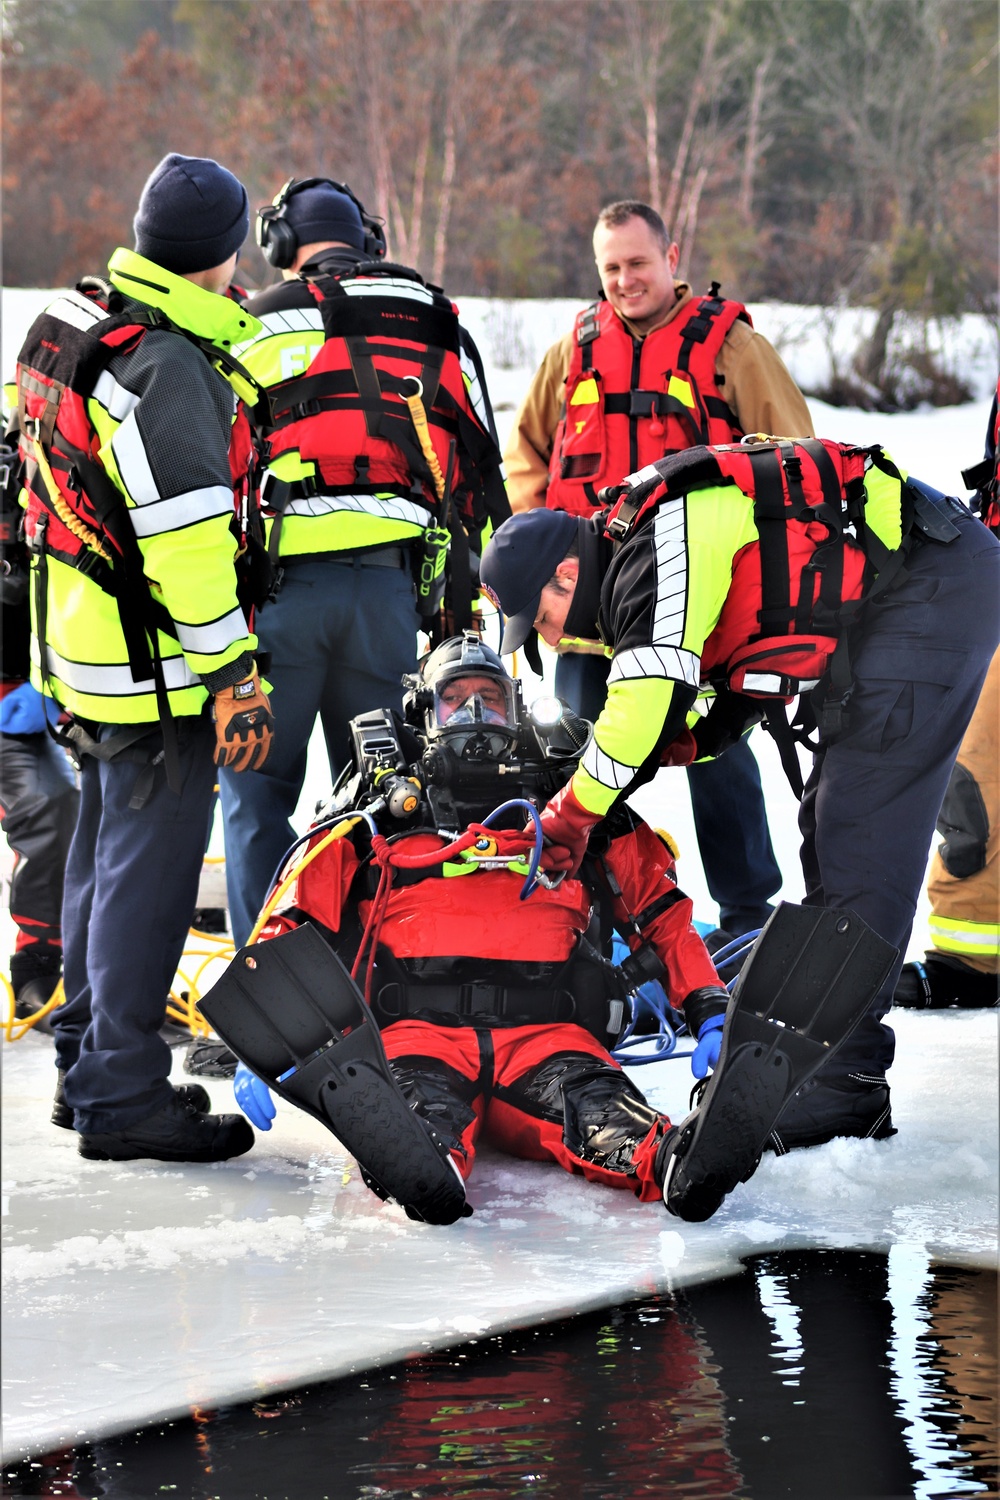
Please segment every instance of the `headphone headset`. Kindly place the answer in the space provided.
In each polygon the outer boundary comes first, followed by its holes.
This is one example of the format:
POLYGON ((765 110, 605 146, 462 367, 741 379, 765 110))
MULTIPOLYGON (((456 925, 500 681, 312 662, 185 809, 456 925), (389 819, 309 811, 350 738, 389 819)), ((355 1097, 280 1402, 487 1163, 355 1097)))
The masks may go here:
POLYGON ((289 179, 276 196, 271 205, 258 210, 256 225, 256 240, 269 264, 278 269, 287 269, 292 265, 299 247, 298 235, 285 216, 286 205, 292 196, 309 188, 327 184, 350 199, 358 209, 365 233, 363 253, 368 259, 377 259, 386 255, 386 239, 382 220, 368 214, 362 203, 347 185, 325 177, 312 177, 304 179, 289 179))

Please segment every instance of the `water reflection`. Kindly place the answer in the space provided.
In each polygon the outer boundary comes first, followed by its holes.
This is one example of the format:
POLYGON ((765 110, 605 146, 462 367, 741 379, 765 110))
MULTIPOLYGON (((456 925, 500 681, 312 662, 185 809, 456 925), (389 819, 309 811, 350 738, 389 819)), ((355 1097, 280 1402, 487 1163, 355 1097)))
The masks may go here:
POLYGON ((7 1494, 142 1500, 165 1494, 197 1500, 461 1500, 520 1500, 634 1500, 639 1497, 843 1500, 997 1494, 997 1285, 994 1273, 928 1264, 925 1257, 800 1250, 755 1256, 741 1274, 596 1315, 481 1341, 358 1377, 212 1412, 17 1466, 7 1472, 7 1494))

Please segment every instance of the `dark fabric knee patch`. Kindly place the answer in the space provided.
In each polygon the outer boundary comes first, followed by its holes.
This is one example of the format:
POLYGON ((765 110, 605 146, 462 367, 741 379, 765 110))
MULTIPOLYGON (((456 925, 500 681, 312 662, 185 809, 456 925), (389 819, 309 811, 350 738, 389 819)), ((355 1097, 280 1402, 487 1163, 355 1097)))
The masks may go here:
POLYGON ((979 785, 966 767, 956 763, 952 773, 937 822, 937 829, 944 839, 939 852, 946 871, 954 878, 965 879, 984 869, 986 862, 986 847, 989 834, 989 817, 979 785))

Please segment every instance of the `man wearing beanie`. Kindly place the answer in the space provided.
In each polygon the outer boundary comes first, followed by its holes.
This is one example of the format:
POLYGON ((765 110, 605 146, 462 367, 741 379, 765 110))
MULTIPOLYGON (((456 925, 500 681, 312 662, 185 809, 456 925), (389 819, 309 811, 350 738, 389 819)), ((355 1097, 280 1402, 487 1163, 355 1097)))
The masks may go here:
MULTIPOLYGON (((268 891, 271 875, 294 836, 290 821, 303 784, 308 739, 320 715, 334 781, 347 757, 349 720, 376 707, 401 706, 401 677, 416 666, 415 579, 427 565, 435 529, 450 528, 454 605, 470 618, 471 580, 486 519, 498 525, 508 514, 496 436, 479 355, 450 301, 409 268, 385 263, 382 229, 346 187, 323 177, 290 182, 258 216, 257 240, 284 280, 248 303, 263 331, 237 355, 270 396, 270 422, 263 432, 270 466, 261 495, 269 519, 269 551, 278 569, 278 593, 261 612, 257 632, 267 653, 281 733, 265 768, 249 776, 222 774, 230 916, 236 943, 246 940, 268 891), (403 398, 419 390, 415 407, 403 398)), ((424 629, 436 622, 437 602, 424 604, 424 629)))
POLYGON ((210 1115, 208 1095, 200 1086, 170 1086, 171 1051, 158 1033, 195 902, 218 763, 242 774, 266 760, 273 723, 255 666, 251 600, 236 574, 251 522, 251 430, 243 405, 257 394, 229 351, 260 328, 253 316, 224 296, 248 229, 248 196, 237 178, 214 161, 170 154, 146 182, 134 223, 136 250, 116 249, 109 264, 110 285, 92 278, 54 301, 29 331, 18 365, 18 399, 33 580, 33 682, 72 718, 68 737, 80 761, 81 807, 66 872, 63 918, 65 1003, 53 1013, 58 1079, 53 1124, 78 1131, 80 1155, 92 1160, 221 1160, 249 1150, 254 1138, 242 1117, 210 1115))

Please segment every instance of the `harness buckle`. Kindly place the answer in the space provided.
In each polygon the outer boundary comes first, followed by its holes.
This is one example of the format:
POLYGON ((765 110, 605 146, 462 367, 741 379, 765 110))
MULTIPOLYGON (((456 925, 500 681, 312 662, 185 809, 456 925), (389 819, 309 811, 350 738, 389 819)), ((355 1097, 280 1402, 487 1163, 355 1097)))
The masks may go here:
POLYGON ((637 513, 637 507, 626 501, 622 501, 617 515, 609 518, 606 524, 606 532, 613 542, 623 542, 628 535, 637 513))
POLYGON ((658 412, 658 392, 632 389, 630 393, 629 415, 633 417, 651 417, 658 412))

